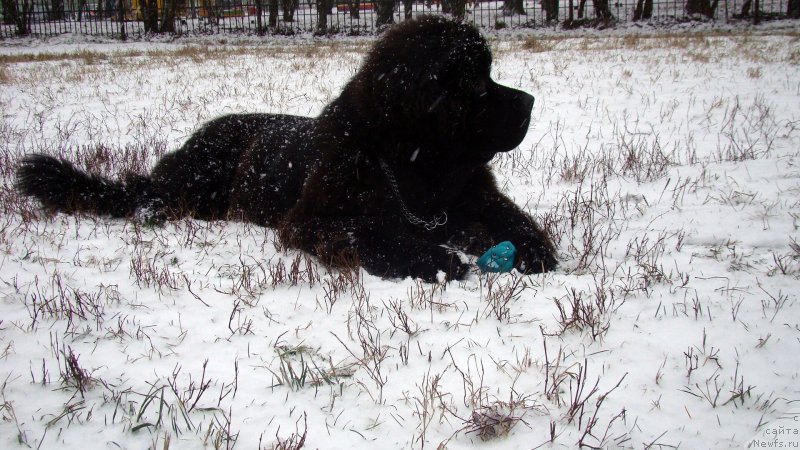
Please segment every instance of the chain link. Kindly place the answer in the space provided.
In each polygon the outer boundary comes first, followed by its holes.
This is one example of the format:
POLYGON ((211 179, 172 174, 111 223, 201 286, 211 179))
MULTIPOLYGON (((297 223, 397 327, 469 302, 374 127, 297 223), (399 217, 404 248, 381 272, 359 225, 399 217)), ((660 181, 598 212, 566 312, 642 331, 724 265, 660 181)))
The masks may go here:
POLYGON ((431 221, 426 221, 413 214, 408 208, 402 198, 396 178, 386 162, 382 159, 379 159, 379 163, 388 180, 394 194, 399 202, 401 211, 404 217, 413 225, 422 227, 429 231, 431 231, 438 227, 446 224, 448 218, 446 212, 443 211, 441 215, 435 215, 431 221))

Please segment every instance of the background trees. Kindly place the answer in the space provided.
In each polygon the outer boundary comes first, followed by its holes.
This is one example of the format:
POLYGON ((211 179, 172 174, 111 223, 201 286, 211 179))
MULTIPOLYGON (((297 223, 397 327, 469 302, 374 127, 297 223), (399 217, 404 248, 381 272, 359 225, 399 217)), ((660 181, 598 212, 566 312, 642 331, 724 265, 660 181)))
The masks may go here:
POLYGON ((715 12, 718 4, 718 0, 686 0, 686 15, 693 16, 699 15, 705 18, 709 19, 713 18, 715 12))
POLYGON ((375 26, 378 27, 394 23, 393 13, 397 0, 374 0, 374 6, 376 13, 375 26))
POLYGON ((649 19, 652 17, 653 9, 653 0, 638 0, 634 11, 633 20, 636 21, 640 20, 649 19))
POLYGON ((30 31, 30 27, 34 5, 33 0, 2 0, 3 14, 3 23, 9 25, 16 25, 16 33, 19 35, 27 35, 30 31))
POLYGON ((71 32, 125 36, 128 32, 135 34, 202 32, 228 30, 279 33, 284 34, 299 31, 312 31, 319 34, 340 33, 368 33, 399 20, 407 20, 418 14, 440 14, 484 26, 552 27, 607 26, 618 21, 683 20, 747 20, 757 24, 760 20, 784 18, 800 19, 800 0, 728 0, 720 5, 720 0, 655 0, 500 0, 489 2, 482 0, 0 0, 0 18, 5 28, 0 29, 0 37, 29 34, 50 35, 71 32))
POLYGON ((800 0, 789 0, 788 3, 787 15, 792 18, 796 19, 800 18, 800 0))

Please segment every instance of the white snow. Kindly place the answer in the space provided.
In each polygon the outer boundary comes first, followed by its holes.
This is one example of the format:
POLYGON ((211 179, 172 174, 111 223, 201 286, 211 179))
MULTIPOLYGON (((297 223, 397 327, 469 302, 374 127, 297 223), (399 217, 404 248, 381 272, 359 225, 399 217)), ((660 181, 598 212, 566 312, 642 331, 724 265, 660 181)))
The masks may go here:
POLYGON ((800 42, 796 28, 782 31, 640 36, 636 34, 543 39, 524 48, 520 34, 493 39, 495 79, 536 96, 532 125, 522 146, 492 161, 501 188, 551 230, 558 241, 561 267, 549 275, 472 275, 467 281, 440 285, 326 270, 297 251, 276 249, 274 231, 240 223, 181 220, 154 228, 117 219, 44 215, 12 193, 14 160, 28 152, 60 153, 80 162, 90 160, 98 143, 128 155, 95 168, 107 175, 152 165, 158 153, 175 148, 204 121, 224 113, 256 111, 314 115, 335 96, 361 63, 368 41, 282 41, 275 45, 170 43, 73 43, 0 46, 0 128, 2 188, 0 205, 0 448, 271 448, 281 440, 304 438, 305 448, 574 448, 580 444, 605 448, 742 448, 753 438, 797 444, 800 319, 800 241, 800 42))

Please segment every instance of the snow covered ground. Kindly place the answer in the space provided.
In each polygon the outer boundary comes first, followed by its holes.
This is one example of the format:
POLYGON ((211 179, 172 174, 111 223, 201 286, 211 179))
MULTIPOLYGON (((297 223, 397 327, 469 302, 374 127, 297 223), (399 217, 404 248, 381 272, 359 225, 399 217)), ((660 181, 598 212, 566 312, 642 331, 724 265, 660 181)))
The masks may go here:
POLYGON ((36 44, 0 48, 0 448, 21 448, 415 448, 735 448, 781 443, 787 448, 800 445, 800 298, 800 39, 797 30, 765 32, 524 38, 516 35, 493 40, 496 80, 535 94, 534 121, 520 148, 491 162, 503 189, 549 228, 558 243, 562 266, 549 275, 474 275, 464 282, 433 286, 413 280, 383 280, 364 273, 330 272, 302 253, 277 249, 273 231, 239 223, 181 220, 156 229, 120 220, 43 214, 12 190, 15 158, 29 152, 55 153, 107 174, 148 168, 162 152, 175 148, 203 121, 225 113, 251 110, 316 115, 356 70, 370 42, 363 40, 280 41, 276 43, 36 44))

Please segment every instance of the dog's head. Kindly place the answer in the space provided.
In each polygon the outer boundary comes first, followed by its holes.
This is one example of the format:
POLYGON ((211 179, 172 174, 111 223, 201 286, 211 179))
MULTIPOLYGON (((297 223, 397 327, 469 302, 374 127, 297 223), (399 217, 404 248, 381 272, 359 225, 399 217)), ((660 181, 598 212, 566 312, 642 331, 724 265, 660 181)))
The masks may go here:
POLYGON ((395 25, 375 44, 361 68, 345 90, 355 96, 357 105, 371 105, 360 112, 389 139, 397 140, 399 153, 409 153, 391 156, 437 160, 455 160, 477 164, 488 162, 497 152, 505 152, 517 147, 527 133, 534 98, 527 93, 498 84, 490 77, 492 55, 488 44, 475 27, 439 17, 425 17, 395 25))

